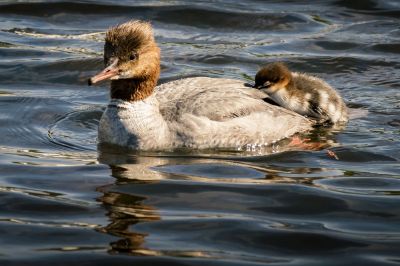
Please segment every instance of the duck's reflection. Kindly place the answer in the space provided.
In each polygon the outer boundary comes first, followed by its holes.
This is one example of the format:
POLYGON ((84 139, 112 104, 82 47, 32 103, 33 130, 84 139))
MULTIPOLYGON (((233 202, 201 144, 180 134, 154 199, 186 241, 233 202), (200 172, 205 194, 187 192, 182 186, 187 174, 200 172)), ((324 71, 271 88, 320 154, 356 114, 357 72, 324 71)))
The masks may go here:
POLYGON ((143 204, 144 197, 121 193, 111 192, 105 192, 103 196, 98 199, 104 204, 108 211, 107 215, 110 219, 111 223, 101 229, 104 232, 122 238, 117 241, 111 243, 111 248, 110 252, 114 253, 115 252, 134 253, 138 251, 145 250, 143 246, 144 240, 147 235, 146 233, 140 233, 132 230, 132 226, 141 222, 160 220, 160 216, 157 214, 157 210, 150 206, 143 204))
MULTIPOLYGON (((155 221, 160 220, 160 216, 154 207, 144 204, 146 197, 125 193, 118 191, 111 191, 117 186, 111 185, 98 188, 104 195, 97 199, 104 205, 107 210, 107 215, 111 222, 106 226, 100 229, 100 231, 119 237, 120 239, 114 242, 110 243, 110 253, 128 253, 132 254, 141 253, 146 253, 146 249, 143 246, 147 234, 133 231, 133 226, 142 222, 155 221)), ((141 157, 129 151, 122 151, 118 148, 109 146, 103 146, 98 148, 98 158, 99 162, 110 166, 112 176, 116 179, 115 185, 121 185, 127 183, 149 184, 154 183, 163 178, 163 174, 150 169, 151 166, 159 165, 166 163, 162 159, 155 157, 141 157)))
POLYGON ((106 226, 98 230, 121 238, 114 242, 110 243, 110 253, 126 253, 131 255, 148 256, 168 256, 191 257, 209 257, 206 253, 199 251, 185 250, 181 251, 177 250, 155 250, 145 246, 145 240, 148 234, 143 232, 138 232, 134 230, 135 226, 141 223, 162 220, 158 209, 145 203, 148 197, 135 195, 113 190, 117 190, 122 185, 133 184, 142 185, 155 184, 166 178, 167 174, 151 170, 152 167, 175 162, 173 158, 164 158, 148 156, 143 156, 130 152, 123 152, 119 149, 104 149, 99 149, 99 162, 109 165, 113 176, 116 180, 115 184, 98 188, 104 195, 97 199, 103 203, 108 212, 106 214, 109 218, 111 222, 106 226))
POLYGON ((109 165, 112 171, 112 176, 116 178, 120 182, 127 179, 130 180, 134 180, 138 181, 143 180, 149 181, 154 180, 160 180, 166 177, 161 173, 150 169, 152 167, 165 164, 169 161, 163 157, 149 156, 140 156, 140 154, 133 151, 126 150, 113 146, 107 146, 103 145, 98 147, 98 160, 100 163, 109 165))
MULTIPOLYGON (((132 194, 129 186, 133 184, 140 186, 146 186, 163 182, 173 182, 174 179, 210 183, 216 182, 221 183, 259 183, 263 184, 274 183, 303 183, 307 185, 312 185, 313 177, 306 178, 316 172, 322 172, 326 170, 316 168, 312 169, 299 166, 295 168, 281 169, 277 166, 269 167, 262 163, 258 164, 257 158, 254 162, 250 160, 234 160, 232 156, 219 157, 195 156, 177 156, 177 153, 169 157, 164 154, 144 154, 109 146, 98 146, 98 159, 100 163, 109 165, 113 176, 116 180, 114 184, 97 188, 103 195, 97 199, 102 203, 107 211, 111 223, 98 230, 117 237, 121 239, 110 244, 110 253, 125 253, 139 255, 168 255, 168 251, 152 250, 144 244, 148 233, 135 231, 136 225, 145 222, 151 222, 161 220, 161 216, 158 209, 148 204, 149 200, 146 196, 132 194), (195 166, 213 165, 223 172, 227 172, 226 176, 215 178, 206 175, 202 176, 191 175, 187 173, 182 174, 172 173, 164 170, 163 166, 181 166, 186 164, 192 171, 195 166), (232 169, 240 170, 241 167, 247 170, 244 177, 234 178, 228 176, 233 174, 232 169)), ((176 250, 173 256, 188 256, 203 257, 208 256, 202 252, 185 251, 181 254, 176 254, 176 250)), ((333 138, 321 139, 320 134, 311 137, 313 141, 326 143, 333 138)), ((269 161, 268 157, 258 157, 262 159, 269 161)), ((210 172, 210 167, 206 171, 210 172)))

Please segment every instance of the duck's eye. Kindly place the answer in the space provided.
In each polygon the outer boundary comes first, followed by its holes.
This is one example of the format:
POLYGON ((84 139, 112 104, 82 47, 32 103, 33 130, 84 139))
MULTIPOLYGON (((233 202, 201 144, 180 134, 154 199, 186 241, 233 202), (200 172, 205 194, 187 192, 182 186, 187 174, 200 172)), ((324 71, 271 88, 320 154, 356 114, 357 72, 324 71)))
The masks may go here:
POLYGON ((129 60, 136 60, 138 56, 136 55, 138 54, 134 53, 130 55, 129 60))

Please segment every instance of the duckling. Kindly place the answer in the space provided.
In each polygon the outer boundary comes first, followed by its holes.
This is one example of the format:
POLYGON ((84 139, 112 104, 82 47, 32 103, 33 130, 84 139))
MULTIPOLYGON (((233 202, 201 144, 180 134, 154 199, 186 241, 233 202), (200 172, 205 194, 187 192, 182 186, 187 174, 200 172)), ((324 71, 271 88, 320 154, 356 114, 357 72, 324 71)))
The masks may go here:
POLYGON ((266 93, 274 101, 281 106, 288 109, 305 116, 311 117, 316 119, 318 123, 341 124, 346 123, 348 119, 347 107, 339 94, 331 86, 321 79, 303 73, 291 72, 283 62, 274 62, 263 67, 258 71, 255 77, 255 88, 259 89, 266 93))

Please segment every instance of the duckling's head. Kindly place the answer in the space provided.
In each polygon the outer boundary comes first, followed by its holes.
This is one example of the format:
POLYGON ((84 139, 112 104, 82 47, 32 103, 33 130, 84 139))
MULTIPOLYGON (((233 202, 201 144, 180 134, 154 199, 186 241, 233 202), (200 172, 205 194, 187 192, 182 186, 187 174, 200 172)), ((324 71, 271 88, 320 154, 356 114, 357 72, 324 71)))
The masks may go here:
POLYGON ((152 28, 150 23, 134 20, 110 28, 106 33, 104 51, 104 63, 106 68, 96 75, 89 79, 88 83, 91 85, 103 80, 122 80, 131 79, 137 81, 151 79, 158 79, 160 66, 160 51, 154 39, 152 28))
POLYGON ((269 94, 285 88, 289 83, 291 81, 292 77, 291 73, 284 63, 279 62, 275 62, 264 66, 258 71, 255 77, 255 88, 259 89, 269 94))

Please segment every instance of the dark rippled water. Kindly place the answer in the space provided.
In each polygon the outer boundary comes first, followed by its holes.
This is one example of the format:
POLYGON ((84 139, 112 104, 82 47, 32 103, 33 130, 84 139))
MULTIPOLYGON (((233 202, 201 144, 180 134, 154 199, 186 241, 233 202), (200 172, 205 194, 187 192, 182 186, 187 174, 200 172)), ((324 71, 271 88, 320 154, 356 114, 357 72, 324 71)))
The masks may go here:
POLYGON ((0 1, 0 265, 98 265, 400 265, 400 4, 397 0, 333 1, 236 1, 232 0, 198 1, 26 1, 0 1), (250 82, 259 65, 276 60, 286 61, 292 69, 312 73, 325 79, 339 90, 349 105, 359 110, 368 110, 368 115, 351 121, 345 130, 338 132, 313 132, 311 139, 325 143, 324 147, 284 152, 277 145, 270 154, 208 152, 138 153, 111 148, 96 147, 97 125, 108 98, 107 84, 97 87, 86 87, 86 79, 101 68, 104 31, 110 26, 130 19, 152 20, 162 51, 162 82, 188 76, 205 76, 237 78, 250 82), (335 152, 339 160, 328 156, 326 147, 335 152))

